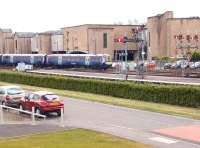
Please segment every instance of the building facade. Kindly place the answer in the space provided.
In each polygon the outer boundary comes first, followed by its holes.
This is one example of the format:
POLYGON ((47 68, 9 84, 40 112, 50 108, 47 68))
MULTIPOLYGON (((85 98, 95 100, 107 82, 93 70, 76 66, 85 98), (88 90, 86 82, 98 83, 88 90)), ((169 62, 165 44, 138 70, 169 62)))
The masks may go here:
POLYGON ((51 38, 51 52, 55 54, 62 53, 66 53, 66 51, 64 49, 64 37, 62 29, 61 31, 56 31, 52 33, 51 38))
POLYGON ((23 32, 16 32, 14 35, 14 53, 17 54, 30 54, 32 53, 31 44, 31 38, 35 36, 35 34, 30 32, 31 33, 23 32))
POLYGON ((133 25, 105 25, 91 24, 87 24, 89 25, 84 25, 69 27, 63 28, 64 32, 64 50, 68 53, 80 53, 78 52, 97 54, 107 54, 111 55, 112 58, 115 59, 119 58, 120 55, 124 56, 125 47, 128 51, 129 59, 132 60, 136 57, 138 51, 137 44, 135 43, 128 43, 128 46, 126 48, 125 45, 125 44, 114 42, 114 39, 126 36, 131 38, 133 35, 133 28, 137 26, 133 25))
POLYGON ((175 18, 173 17, 173 13, 172 11, 168 11, 163 14, 151 17, 149 17, 147 22, 148 34, 148 47, 150 52, 150 56, 153 57, 162 57, 166 56, 171 57, 180 57, 184 55, 187 51, 188 50, 195 51, 200 49, 199 47, 199 43, 198 39, 200 36, 200 18, 196 17, 186 18, 175 18))
POLYGON ((51 33, 49 32, 42 32, 44 33, 39 33, 37 37, 37 41, 39 49, 38 53, 43 54, 51 54, 52 53, 51 50, 51 33))
POLYGON ((5 51, 2 53, 7 54, 14 54, 15 52, 14 48, 15 50, 14 45, 14 36, 9 37, 5 38, 5 51))
POLYGON ((0 53, 7 53, 8 51, 7 52, 5 47, 6 45, 5 46, 6 38, 8 38, 12 37, 12 30, 10 29, 0 29, 0 53))

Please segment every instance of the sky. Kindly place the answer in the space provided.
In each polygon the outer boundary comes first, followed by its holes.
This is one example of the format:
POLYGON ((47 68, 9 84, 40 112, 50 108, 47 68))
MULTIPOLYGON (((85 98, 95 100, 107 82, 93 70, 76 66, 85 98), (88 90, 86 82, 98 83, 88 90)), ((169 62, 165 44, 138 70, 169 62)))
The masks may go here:
POLYGON ((162 13, 166 11, 173 11, 175 17, 183 17, 200 16, 200 0, 137 0, 139 1, 133 0, 0 0, 0 28, 11 28, 15 32, 40 32, 44 31, 55 30, 65 27, 84 24, 107 24, 120 23, 124 24, 135 23, 144 23, 147 21, 147 17, 153 16, 162 13))

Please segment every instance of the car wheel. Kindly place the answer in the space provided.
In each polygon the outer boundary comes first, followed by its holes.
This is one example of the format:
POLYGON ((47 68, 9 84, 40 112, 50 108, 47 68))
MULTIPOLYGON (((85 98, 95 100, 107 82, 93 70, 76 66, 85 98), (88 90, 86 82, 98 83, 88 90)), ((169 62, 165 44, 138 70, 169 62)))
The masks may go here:
POLYGON ((60 118, 61 114, 61 110, 60 110, 58 111, 57 112, 57 116, 59 116, 60 118))
MULTIPOLYGON (((5 106, 7 106, 5 101, 2 101, 2 105, 5 106)), ((6 109, 4 106, 3 109, 6 109)))
POLYGON ((5 106, 6 106, 6 105, 5 101, 2 101, 2 105, 5 106))
POLYGON ((41 110, 38 108, 36 108, 35 111, 36 114, 42 114, 41 110))

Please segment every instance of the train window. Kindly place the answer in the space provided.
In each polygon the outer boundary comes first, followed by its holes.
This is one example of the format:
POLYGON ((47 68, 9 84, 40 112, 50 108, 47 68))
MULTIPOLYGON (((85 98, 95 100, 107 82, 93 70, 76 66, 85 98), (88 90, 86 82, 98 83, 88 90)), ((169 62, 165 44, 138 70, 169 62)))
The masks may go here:
POLYGON ((108 40, 107 37, 107 33, 103 33, 103 48, 107 48, 107 44, 108 40))

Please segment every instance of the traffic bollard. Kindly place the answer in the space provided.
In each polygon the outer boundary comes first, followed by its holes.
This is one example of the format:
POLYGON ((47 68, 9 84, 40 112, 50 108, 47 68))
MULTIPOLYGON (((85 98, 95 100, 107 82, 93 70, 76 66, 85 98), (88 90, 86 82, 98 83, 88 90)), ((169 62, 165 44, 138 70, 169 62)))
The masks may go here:
POLYGON ((60 126, 60 127, 64 127, 64 109, 62 107, 60 111, 61 111, 61 113, 60 126))
POLYGON ((35 109, 36 108, 32 107, 32 115, 31 113, 32 121, 32 125, 36 125, 35 120, 35 109))
POLYGON ((0 105, 0 124, 3 124, 4 120, 3 117, 3 107, 4 106, 0 105))

